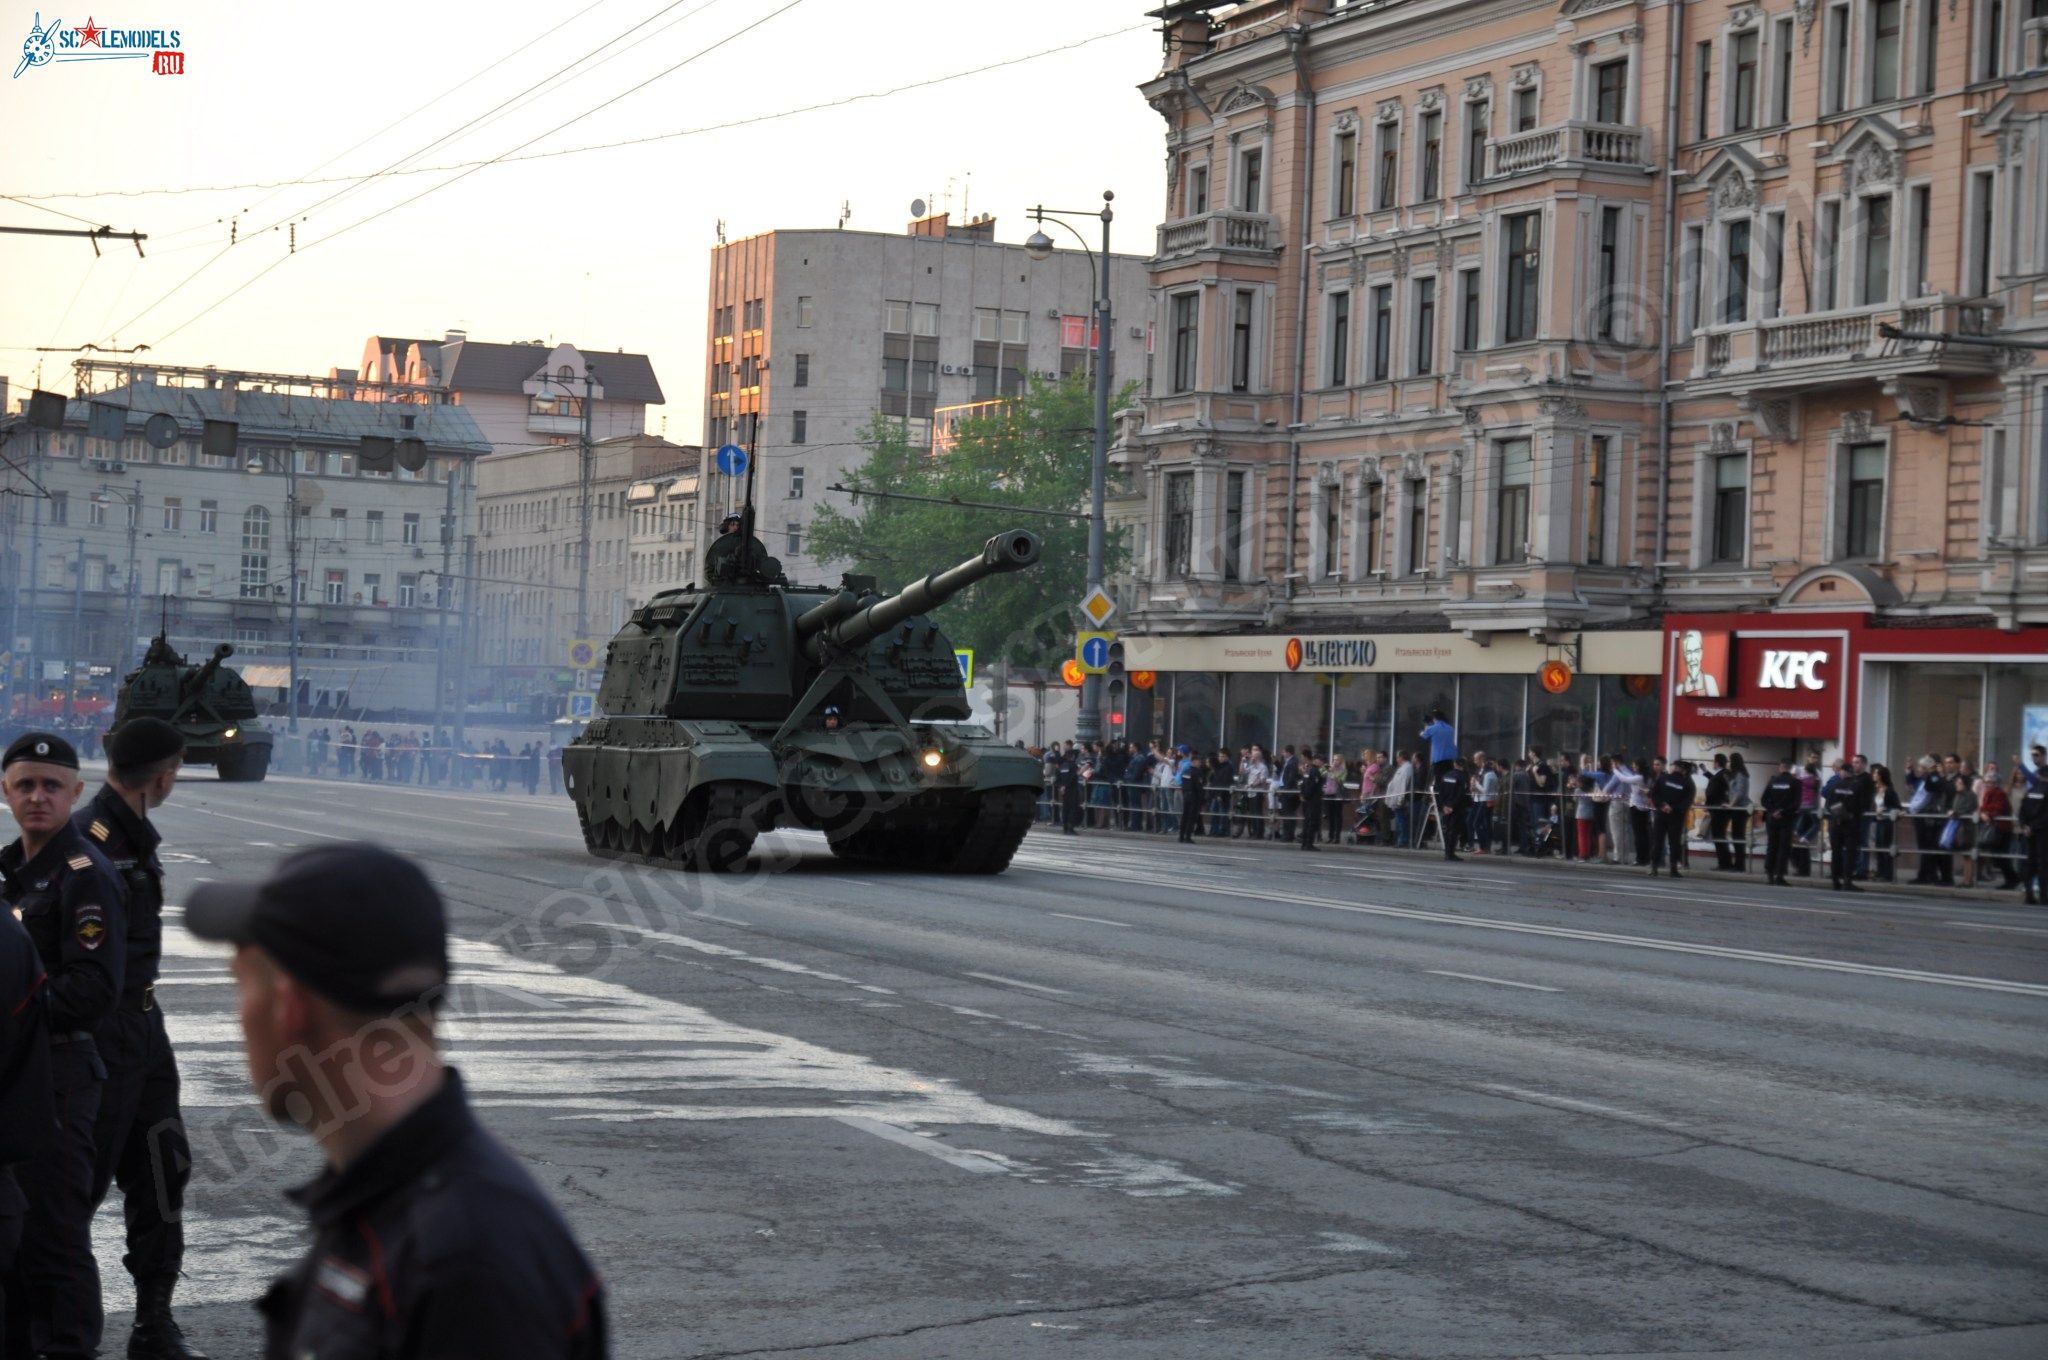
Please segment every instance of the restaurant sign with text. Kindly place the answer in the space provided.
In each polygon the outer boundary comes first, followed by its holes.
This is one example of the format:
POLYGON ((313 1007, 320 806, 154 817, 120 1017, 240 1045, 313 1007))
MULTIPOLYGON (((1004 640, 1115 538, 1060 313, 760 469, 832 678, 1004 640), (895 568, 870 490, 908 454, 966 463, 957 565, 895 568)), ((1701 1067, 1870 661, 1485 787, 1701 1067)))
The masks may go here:
POLYGON ((1670 629, 1666 670, 1673 731, 1683 734, 1832 739, 1841 736, 1842 693, 1845 677, 1843 638, 1824 635, 1752 634, 1695 628, 1670 629))
MULTIPOLYGON (((1166 672, 1397 673, 1420 674, 1535 674, 1543 662, 1558 654, 1557 648, 1523 634, 1497 634, 1487 641, 1448 632, 1275 636, 1123 636, 1126 668, 1166 672)), ((1583 634, 1584 664, 1579 668, 1589 674, 1656 674, 1662 635, 1652 630, 1583 634)))

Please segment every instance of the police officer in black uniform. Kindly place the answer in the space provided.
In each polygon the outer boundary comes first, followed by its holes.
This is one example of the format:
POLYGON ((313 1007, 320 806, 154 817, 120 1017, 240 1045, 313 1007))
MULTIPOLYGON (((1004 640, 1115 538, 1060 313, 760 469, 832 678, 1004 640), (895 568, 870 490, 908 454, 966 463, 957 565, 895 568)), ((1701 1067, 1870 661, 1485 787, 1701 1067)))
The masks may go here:
POLYGON ((1470 776, 1461 758, 1454 758, 1432 776, 1431 791, 1442 841, 1444 858, 1448 861, 1459 861, 1462 857, 1456 853, 1465 829, 1470 798, 1470 776))
POLYGON ((2021 867, 2025 888, 2024 902, 2028 905, 2048 904, 2048 775, 2037 762, 2037 776, 2029 784, 2015 811, 2015 823, 2023 839, 2020 845, 2024 855, 2021 867))
POLYGON ((0 1357, 30 1353, 21 1298, 9 1299, 10 1275, 22 1233, 25 1205, 16 1170, 42 1153, 53 1136, 55 1116, 50 1077, 50 1050, 43 992, 44 971, 34 943, 10 910, 0 910, 0 1357))
POLYGON ((1822 794, 1830 844, 1831 888, 1839 891, 1862 892, 1862 888, 1854 881, 1860 826, 1871 810, 1875 785, 1867 773, 1846 769, 1829 781, 1822 794))
POLYGON ((1789 887, 1786 875, 1794 829, 1798 818, 1801 786, 1793 773, 1793 761, 1789 756, 1780 758, 1776 772, 1766 783, 1757 802, 1765 821, 1767 839, 1767 873, 1770 884, 1789 887))
POLYGON ((36 947, 44 970, 55 1126, 50 1144, 18 1173, 27 1203, 22 1241, 8 1294, 21 1297, 28 1314, 30 1352, 47 1360, 94 1356, 101 1322, 99 1280, 91 1249, 93 1135, 106 1075, 92 1032, 111 1014, 121 993, 126 943, 125 901, 119 880, 107 862, 69 823, 81 785, 75 749, 50 732, 29 732, 13 742, 0 757, 0 785, 22 836, 0 852, 0 896, 17 913, 36 947))
POLYGON ((1300 797, 1302 826, 1299 844, 1304 851, 1313 851, 1324 818, 1323 803, 1327 770, 1313 747, 1303 751, 1300 797))
POLYGON ((186 743, 178 730, 160 719, 142 717, 129 720, 107 738, 108 779, 96 796, 73 815, 72 826, 108 859, 127 887, 127 950, 123 990, 116 1010, 95 1032, 96 1043, 108 1074, 96 1126, 93 1204, 98 1207, 116 1181, 122 1190, 127 1249, 124 1264, 135 1283, 136 1310, 127 1353, 131 1360, 205 1360, 186 1344, 169 1306, 183 1258, 182 1204, 191 1158, 178 1103, 179 1078, 155 990, 162 952, 163 867, 156 851, 161 838, 147 815, 173 792, 186 743))
POLYGON ((1060 802, 1061 827, 1064 834, 1076 835, 1081 818, 1081 784, 1078 754, 1071 749, 1062 754, 1057 770, 1055 783, 1060 802))
POLYGON ((1187 744, 1181 744, 1176 751, 1179 767, 1180 814, 1177 839, 1182 843, 1192 843, 1193 838, 1201 833, 1206 794, 1206 769, 1203 761, 1187 744))
POLYGON ((317 1138, 328 1165, 321 1177, 292 1194, 312 1220, 312 1249, 260 1301, 269 1360, 350 1356, 403 1360, 600 1360, 608 1354, 604 1286, 560 1215, 523 1165, 476 1121, 458 1072, 443 1065, 435 1038, 436 1012, 449 978, 442 898, 417 865, 381 847, 343 842, 288 855, 265 881, 204 883, 187 904, 186 925, 199 938, 231 941, 250 1069, 272 1117, 302 1124, 317 1138))
POLYGON ((1653 809, 1649 865, 1651 876, 1658 876, 1660 861, 1668 855, 1671 877, 1682 878, 1681 867, 1684 859, 1687 818, 1696 794, 1690 761, 1673 761, 1657 778, 1649 790, 1653 809))

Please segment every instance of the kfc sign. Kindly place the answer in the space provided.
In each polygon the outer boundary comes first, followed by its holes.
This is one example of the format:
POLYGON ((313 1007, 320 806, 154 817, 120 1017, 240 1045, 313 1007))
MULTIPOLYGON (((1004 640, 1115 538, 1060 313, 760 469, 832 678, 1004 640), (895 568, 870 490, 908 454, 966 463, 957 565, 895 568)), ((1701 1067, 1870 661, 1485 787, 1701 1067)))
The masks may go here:
POLYGON ((1844 646, 1841 638, 1742 634, 1679 628, 1670 632, 1670 705, 1674 732, 1713 737, 1839 738, 1841 729, 1844 646))

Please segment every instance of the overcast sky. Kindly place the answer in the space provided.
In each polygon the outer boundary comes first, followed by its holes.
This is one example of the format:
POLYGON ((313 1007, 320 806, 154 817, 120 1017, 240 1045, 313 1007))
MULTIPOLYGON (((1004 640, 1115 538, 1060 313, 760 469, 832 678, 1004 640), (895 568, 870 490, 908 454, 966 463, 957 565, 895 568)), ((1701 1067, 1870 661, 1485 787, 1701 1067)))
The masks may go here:
POLYGON ((368 334, 560 341, 650 354, 670 403, 655 415, 681 443, 699 437, 707 254, 723 218, 729 239, 773 228, 831 226, 847 202, 853 229, 901 231, 912 200, 997 215, 1000 239, 1022 240, 1030 204, 1084 208, 1117 191, 1119 252, 1149 253, 1164 194, 1162 123, 1134 90, 1158 70, 1158 42, 1139 0, 679 0, 450 0, 398 9, 148 0, 76 5, 0 0, 0 47, 12 67, 39 11, 46 25, 179 29, 186 74, 154 75, 146 58, 30 66, 1 88, 0 195, 96 194, 0 203, 0 225, 66 227, 49 209, 149 235, 145 260, 122 242, 96 262, 85 240, 0 235, 0 369, 21 393, 42 361, 42 386, 69 390, 68 355, 37 355, 36 346, 144 343, 161 363, 319 374, 356 365, 368 334), (850 98, 843 106, 626 146, 488 165, 439 189, 467 163, 699 129, 850 98), (1070 49, 922 89, 858 98, 1058 48, 1070 49), (374 173, 398 163, 447 169, 351 182, 281 183, 374 173), (550 77, 630 28, 631 34, 548 84, 550 77))

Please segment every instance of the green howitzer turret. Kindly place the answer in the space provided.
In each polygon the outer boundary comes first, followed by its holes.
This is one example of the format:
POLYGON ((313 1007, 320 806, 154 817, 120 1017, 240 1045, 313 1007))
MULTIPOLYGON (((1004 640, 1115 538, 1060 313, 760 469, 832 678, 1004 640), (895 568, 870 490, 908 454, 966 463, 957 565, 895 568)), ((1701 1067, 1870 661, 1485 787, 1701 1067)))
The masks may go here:
POLYGON ((229 643, 218 644, 206 662, 191 666, 161 632, 152 641, 140 665, 126 676, 117 697, 112 731, 138 716, 153 716, 170 723, 186 737, 185 763, 215 766, 221 781, 261 781, 267 772, 274 735, 260 724, 255 700, 239 672, 223 664, 235 651, 229 643))

